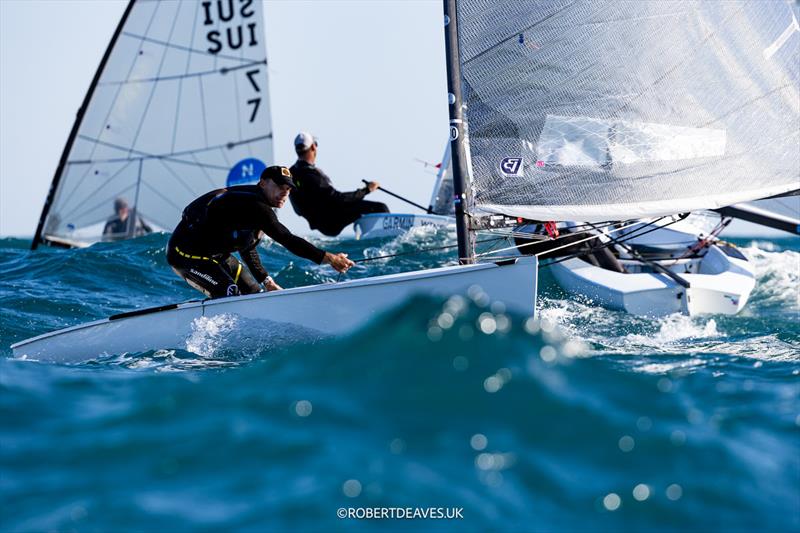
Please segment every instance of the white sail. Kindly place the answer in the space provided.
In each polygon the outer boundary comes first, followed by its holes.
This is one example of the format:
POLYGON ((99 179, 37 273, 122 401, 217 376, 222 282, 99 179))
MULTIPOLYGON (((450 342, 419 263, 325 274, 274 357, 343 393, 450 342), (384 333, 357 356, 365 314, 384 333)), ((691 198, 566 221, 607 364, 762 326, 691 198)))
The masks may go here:
POLYGON ((254 0, 179 1, 133 0, 129 5, 90 88, 64 152, 34 241, 77 245, 137 235, 142 225, 155 229, 171 230, 178 223, 183 206, 206 191, 232 184, 257 181, 261 170, 273 161, 271 125, 262 2, 254 0), (114 201, 121 198, 135 214, 129 217, 123 233, 108 234, 106 223, 114 217, 114 201))
POLYGON ((454 189, 451 164, 451 149, 450 142, 448 141, 441 161, 438 166, 438 170, 431 197, 429 208, 432 213, 439 215, 452 215, 454 211, 453 199, 454 189))
POLYGON ((800 30, 797 3, 788 0, 664 1, 648 0, 516 1, 459 0, 457 14, 462 90, 467 125, 472 203, 467 208, 472 214, 497 213, 539 220, 621 220, 719 207, 780 194, 800 188, 800 30))

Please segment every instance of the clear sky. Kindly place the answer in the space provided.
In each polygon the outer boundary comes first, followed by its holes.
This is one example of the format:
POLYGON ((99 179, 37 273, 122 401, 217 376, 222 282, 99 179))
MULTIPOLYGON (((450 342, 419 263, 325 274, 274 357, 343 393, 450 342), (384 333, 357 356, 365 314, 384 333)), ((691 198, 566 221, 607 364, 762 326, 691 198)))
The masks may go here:
MULTIPOLYGON (((447 137, 446 85, 441 0, 319 1, 266 1, 265 13, 276 163, 290 165, 295 160, 292 139, 299 130, 311 131, 321 139, 317 165, 329 174, 340 191, 361 187, 361 179, 377 179, 388 189, 427 206, 434 177, 416 158, 436 163, 441 157, 447 137)), ((0 235, 33 236, 47 191, 80 103, 128 0, 0 0, 0 235)), ((279 216, 295 233, 308 233, 307 225, 286 206, 279 216)), ((416 212, 401 202, 377 191, 369 198, 387 203, 394 212, 416 212)), ((738 224, 738 232, 753 233, 754 226, 738 224)))
MULTIPOLYGON (((362 186, 361 179, 377 179, 388 189, 427 205, 435 176, 414 158, 438 163, 447 141, 446 85, 441 1, 265 1, 265 16, 276 163, 289 166, 295 161, 292 139, 299 130, 311 131, 321 139, 317 164, 330 176, 339 190, 352 190, 362 186)), ((0 0, 0 235, 33 236, 46 194, 76 113, 128 0, 0 0)), ((286 206, 278 216, 294 231, 308 234, 308 226, 286 206)), ((378 191, 369 198, 387 203, 393 211, 416 212, 412 208, 378 191)))

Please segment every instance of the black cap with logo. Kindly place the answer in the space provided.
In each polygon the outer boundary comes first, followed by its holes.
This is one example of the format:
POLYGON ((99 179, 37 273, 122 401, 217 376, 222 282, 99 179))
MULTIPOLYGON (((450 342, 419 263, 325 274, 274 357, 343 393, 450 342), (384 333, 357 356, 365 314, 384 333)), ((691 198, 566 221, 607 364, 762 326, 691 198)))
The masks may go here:
POLYGON ((277 184, 282 185, 287 185, 294 188, 295 186, 291 172, 287 167, 279 166, 270 166, 263 171, 260 177, 261 180, 270 179, 277 184))

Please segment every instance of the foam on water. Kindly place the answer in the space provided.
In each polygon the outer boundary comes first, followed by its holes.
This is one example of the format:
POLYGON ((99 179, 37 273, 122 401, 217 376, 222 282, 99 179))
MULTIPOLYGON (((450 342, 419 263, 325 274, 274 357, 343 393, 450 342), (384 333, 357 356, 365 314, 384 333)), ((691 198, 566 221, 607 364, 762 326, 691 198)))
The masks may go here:
POLYGON ((777 251, 776 243, 755 241, 741 250, 749 260, 755 264, 757 280, 756 286, 751 297, 756 303, 785 307, 795 310, 800 310, 800 252, 789 250, 777 251))
POLYGON ((191 352, 203 358, 211 358, 220 347, 225 339, 226 335, 238 328, 238 317, 230 314, 222 314, 209 317, 204 316, 194 319, 191 326, 192 332, 186 342, 186 349, 191 352))

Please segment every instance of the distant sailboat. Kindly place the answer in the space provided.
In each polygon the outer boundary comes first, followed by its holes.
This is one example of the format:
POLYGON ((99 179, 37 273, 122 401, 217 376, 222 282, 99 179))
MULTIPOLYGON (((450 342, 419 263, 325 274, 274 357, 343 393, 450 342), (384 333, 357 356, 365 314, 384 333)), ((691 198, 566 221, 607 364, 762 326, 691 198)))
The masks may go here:
POLYGON ((383 213, 363 215, 354 222, 354 231, 357 239, 364 239, 397 236, 419 227, 438 228, 454 225, 453 188, 450 164, 450 143, 448 142, 441 162, 436 166, 438 168, 431 198, 425 214, 415 213, 383 213))
POLYGON ((143 233, 143 226, 170 231, 178 222, 183 207, 198 196, 217 187, 257 181, 262 169, 273 162, 272 136, 262 2, 250 0, 178 1, 130 0, 85 96, 57 167, 32 244, 33 250, 41 243, 60 246, 85 246, 98 241, 124 239, 143 233), (113 228, 115 203, 118 198, 130 206, 130 214, 113 228))

